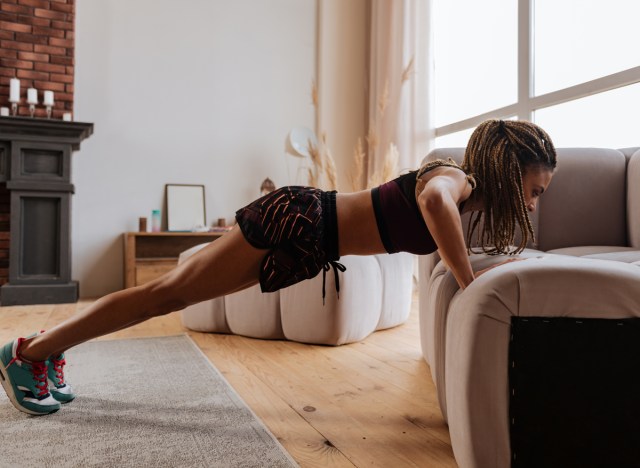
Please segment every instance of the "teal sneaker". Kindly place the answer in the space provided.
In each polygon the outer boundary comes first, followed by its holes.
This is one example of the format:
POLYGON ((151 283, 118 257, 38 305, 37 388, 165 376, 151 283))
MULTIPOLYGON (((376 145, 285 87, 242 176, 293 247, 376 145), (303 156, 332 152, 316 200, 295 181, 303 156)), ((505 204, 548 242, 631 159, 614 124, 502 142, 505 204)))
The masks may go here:
POLYGON ((73 391, 71 385, 65 382, 64 371, 64 366, 67 364, 63 353, 58 356, 50 358, 47 362, 48 366, 48 372, 49 390, 54 399, 62 403, 68 403, 75 399, 76 395, 73 391))
POLYGON ((36 362, 29 362, 22 359, 18 351, 25 338, 20 338, 4 345, 0 350, 0 380, 12 404, 19 410, 28 414, 37 415, 49 414, 58 411, 61 407, 60 403, 54 399, 48 391, 47 378, 48 371, 46 361, 36 362))

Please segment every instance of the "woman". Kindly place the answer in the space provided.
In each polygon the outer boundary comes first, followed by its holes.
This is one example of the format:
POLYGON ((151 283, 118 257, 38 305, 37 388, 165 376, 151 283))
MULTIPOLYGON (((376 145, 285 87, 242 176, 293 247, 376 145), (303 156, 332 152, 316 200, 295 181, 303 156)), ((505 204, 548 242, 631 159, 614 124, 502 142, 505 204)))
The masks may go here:
POLYGON ((334 268, 345 270, 337 261, 341 255, 363 255, 406 251, 417 254, 426 254, 437 250, 452 272, 461 288, 466 288, 481 272, 474 273, 469 260, 469 250, 464 238, 460 214, 470 211, 477 212, 470 227, 467 241, 470 246, 472 234, 477 230, 479 243, 488 254, 519 253, 534 235, 528 213, 535 210, 539 198, 549 185, 556 165, 555 150, 548 134, 530 122, 490 120, 479 125, 470 138, 461 167, 451 161, 435 161, 372 190, 343 194, 302 187, 285 187, 263 197, 237 212, 238 228, 212 243, 172 271, 151 283, 106 295, 77 315, 46 332, 14 340, 0 349, 0 380, 15 407, 30 414, 47 414, 58 410, 61 402, 71 401, 76 395, 64 380, 64 351, 83 342, 183 308, 191 304, 228 294, 259 283, 264 292, 277 290, 334 268), (523 228, 520 246, 510 251, 515 235, 516 223, 523 228))

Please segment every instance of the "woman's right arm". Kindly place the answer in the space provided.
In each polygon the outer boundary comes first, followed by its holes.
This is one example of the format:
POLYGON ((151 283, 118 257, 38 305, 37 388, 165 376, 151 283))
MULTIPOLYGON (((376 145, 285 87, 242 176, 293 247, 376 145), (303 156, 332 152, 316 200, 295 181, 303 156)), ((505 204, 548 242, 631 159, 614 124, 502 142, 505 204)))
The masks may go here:
POLYGON ((469 258, 462 228, 462 224, 458 208, 459 203, 469 197, 471 189, 463 172, 456 170, 450 170, 440 175, 435 175, 428 180, 418 196, 418 202, 421 212, 429 230, 438 247, 438 251, 442 259, 449 267, 461 288, 465 289, 474 279, 474 275, 469 258))

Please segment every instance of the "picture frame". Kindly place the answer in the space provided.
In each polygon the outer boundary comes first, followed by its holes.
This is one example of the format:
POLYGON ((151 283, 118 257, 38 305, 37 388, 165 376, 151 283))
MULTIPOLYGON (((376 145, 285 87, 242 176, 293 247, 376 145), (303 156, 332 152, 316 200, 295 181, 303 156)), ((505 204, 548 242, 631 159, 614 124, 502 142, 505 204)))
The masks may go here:
POLYGON ((165 184, 165 192, 167 208, 167 230, 175 232, 192 232, 198 228, 201 229, 206 226, 205 191, 205 186, 197 184, 165 184))

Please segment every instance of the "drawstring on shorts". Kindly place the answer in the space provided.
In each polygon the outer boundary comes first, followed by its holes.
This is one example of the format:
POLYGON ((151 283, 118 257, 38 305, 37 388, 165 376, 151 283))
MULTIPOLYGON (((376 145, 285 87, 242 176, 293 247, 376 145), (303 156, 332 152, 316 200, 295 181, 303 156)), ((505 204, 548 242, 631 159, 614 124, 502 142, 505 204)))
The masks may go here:
POLYGON ((346 267, 342 264, 336 261, 329 261, 323 265, 323 282, 322 291, 323 305, 325 304, 326 286, 326 273, 333 267, 335 278, 335 282, 336 292, 339 300, 340 285, 339 287, 339 278, 338 269, 342 272, 346 271, 346 267))

